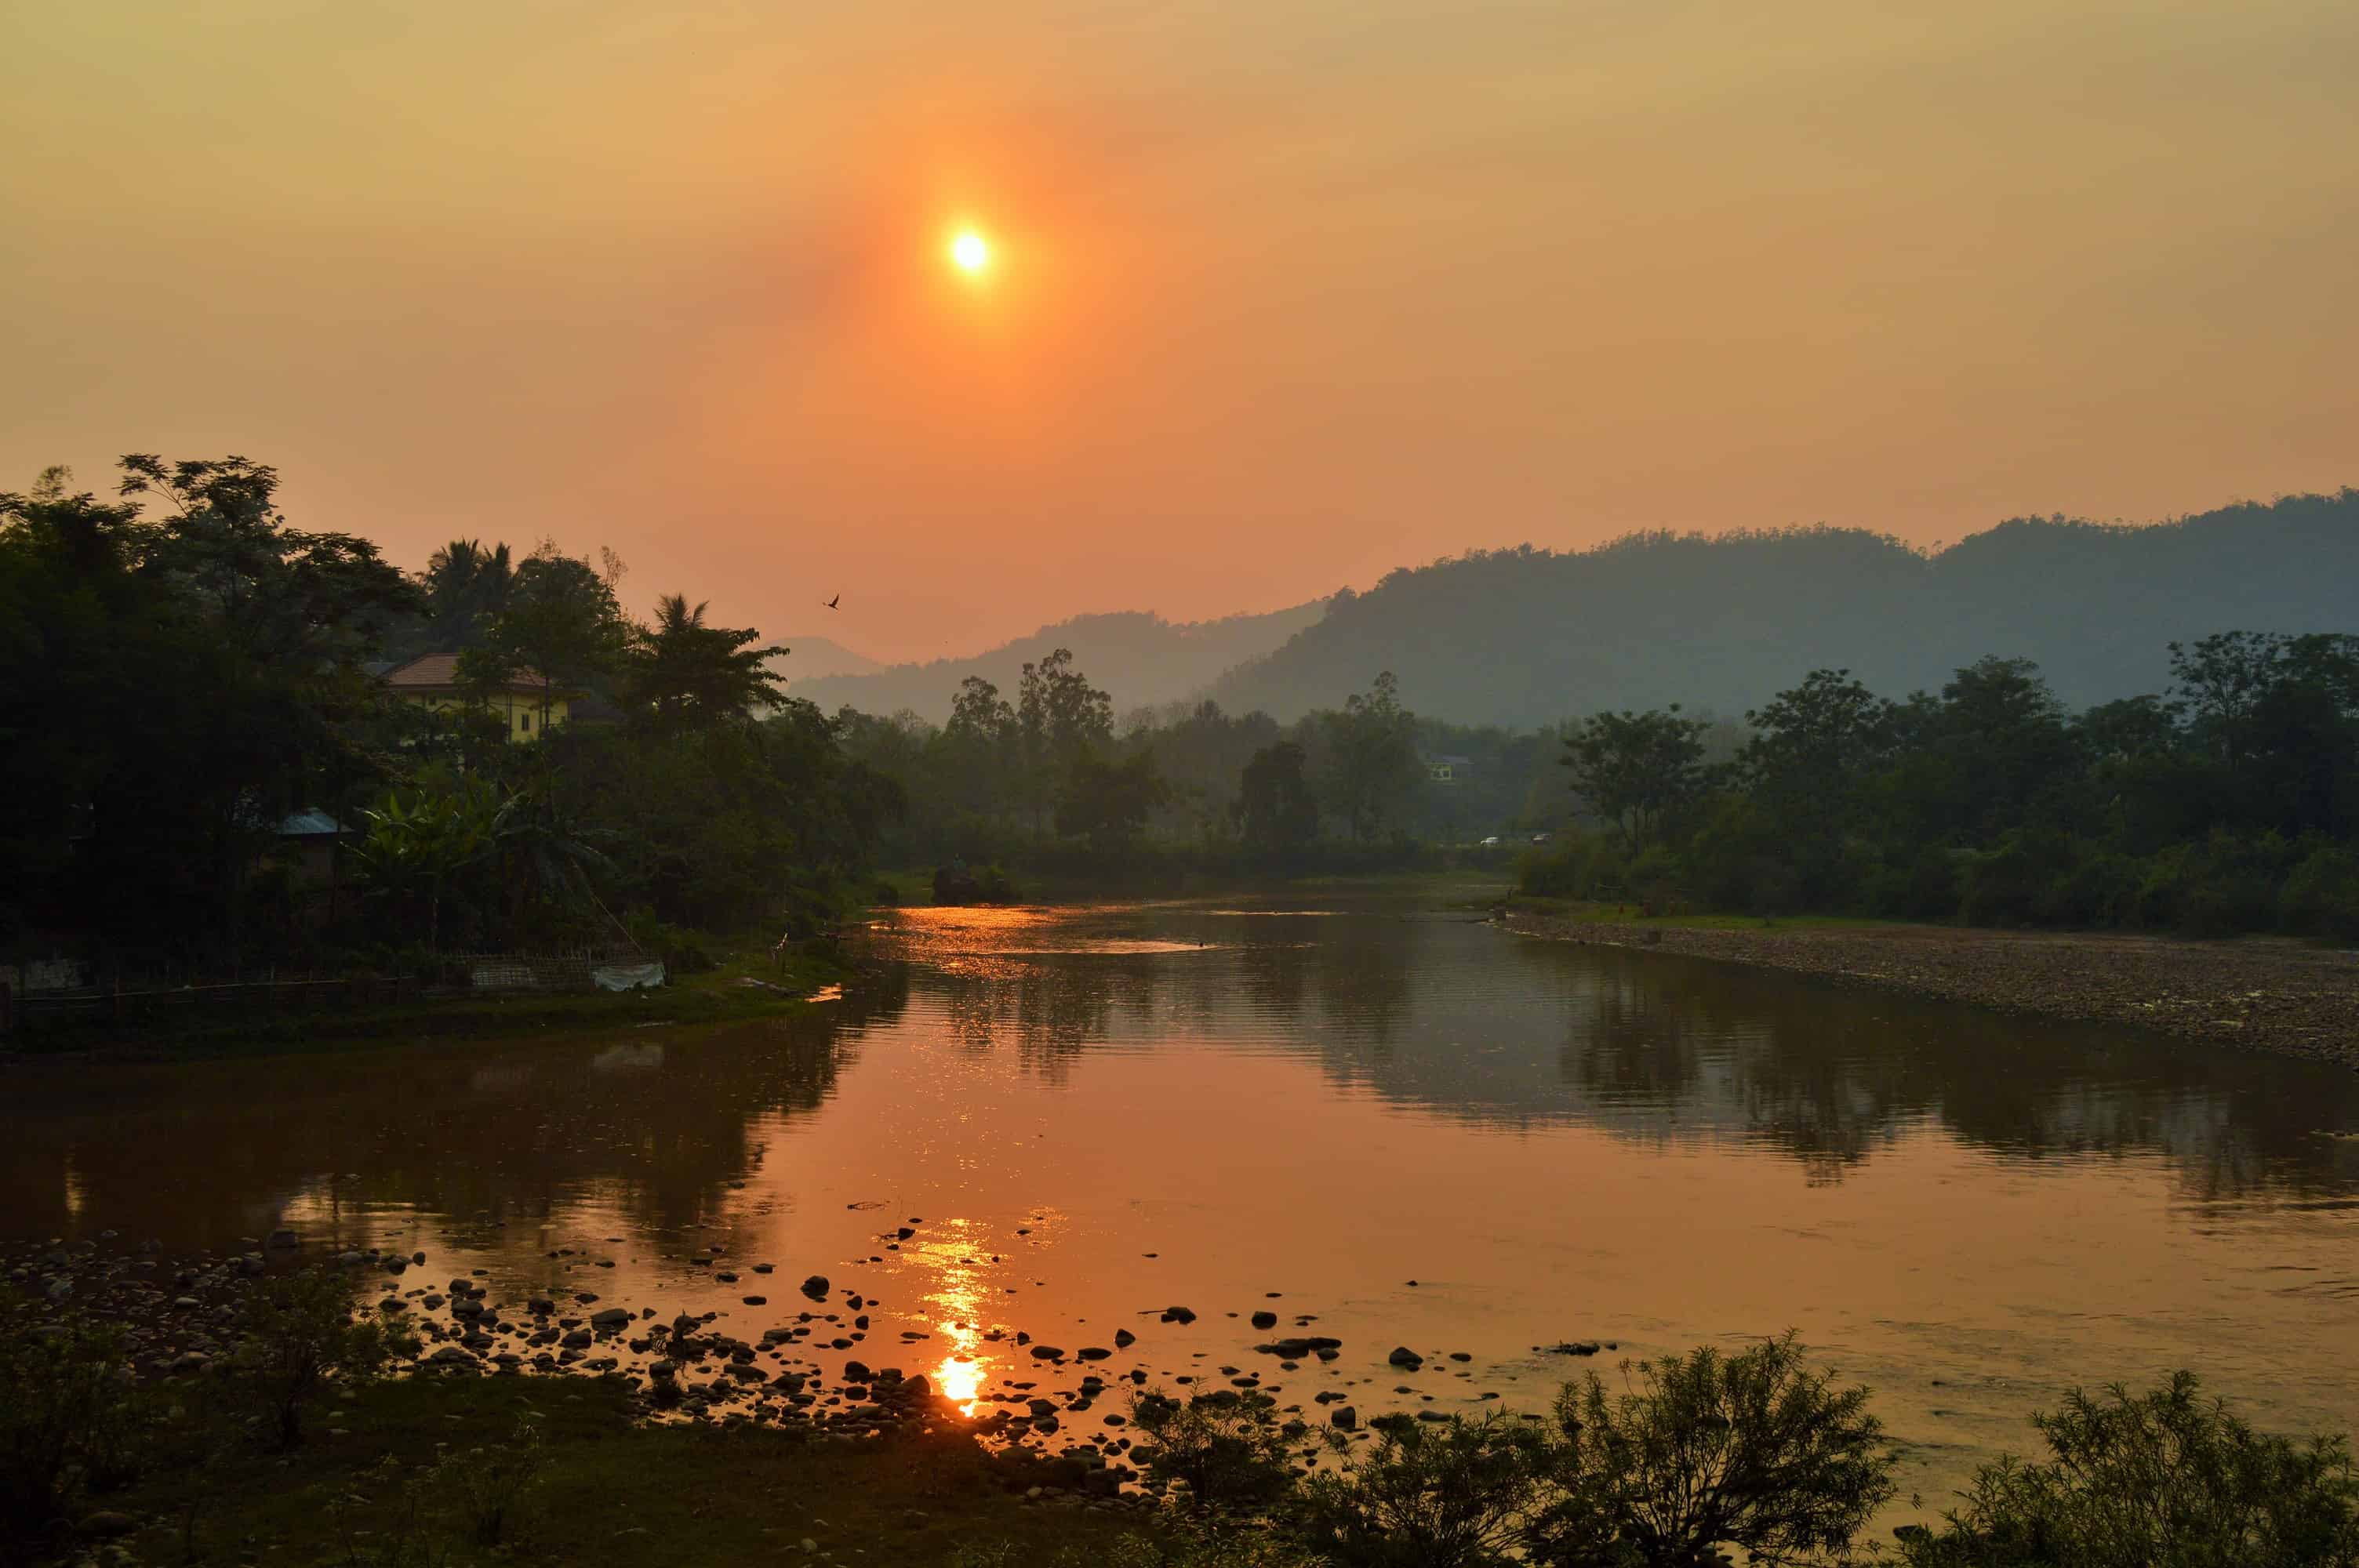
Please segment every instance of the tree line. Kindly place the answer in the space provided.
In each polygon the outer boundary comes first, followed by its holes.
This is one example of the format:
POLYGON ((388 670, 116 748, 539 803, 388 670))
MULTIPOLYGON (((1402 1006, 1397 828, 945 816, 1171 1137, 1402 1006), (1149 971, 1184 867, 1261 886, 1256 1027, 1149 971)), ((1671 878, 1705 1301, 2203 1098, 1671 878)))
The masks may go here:
POLYGON ((1636 901, 1650 910, 1845 911, 1979 924, 2171 929, 2202 935, 2263 930, 2349 937, 2359 928, 2359 636, 2227 632, 2169 646, 2168 689, 2069 712, 2028 660, 1989 657, 1957 671, 1940 691, 1885 699, 1841 669, 1819 669, 1745 718, 1750 735, 1732 757, 1710 759, 1704 721, 1670 708, 1594 715, 1569 730, 1560 757, 1587 827, 1526 860, 1522 885, 1533 892, 1636 901))
POLYGON ((1426 821, 1427 742, 1419 719, 1402 707, 1395 676, 1385 671, 1341 705, 1283 726, 1261 711, 1232 716, 1209 700, 1130 713, 1117 725, 1112 697, 1076 667, 1071 650, 1060 648, 1024 666, 1012 701, 991 681, 972 676, 961 683, 948 722, 938 727, 908 712, 884 719, 844 708, 837 719, 849 755, 902 784, 910 810, 890 835, 894 850, 909 861, 1012 862, 1102 875, 1143 868, 1284 871, 1395 862, 1416 854, 1426 821))

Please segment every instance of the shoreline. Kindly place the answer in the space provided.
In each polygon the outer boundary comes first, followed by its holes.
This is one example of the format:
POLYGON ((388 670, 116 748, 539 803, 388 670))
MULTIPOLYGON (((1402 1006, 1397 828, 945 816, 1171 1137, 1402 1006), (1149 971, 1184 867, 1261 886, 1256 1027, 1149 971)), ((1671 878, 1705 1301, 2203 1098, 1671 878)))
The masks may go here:
POLYGON ((659 988, 622 992, 533 990, 462 993, 342 1011, 264 1011, 126 1022, 78 1022, 0 1036, 0 1064, 61 1060, 179 1061, 235 1056, 318 1054, 462 1040, 513 1040, 559 1031, 570 1036, 637 1026, 715 1024, 802 1013, 860 979, 857 967, 840 958, 799 955, 775 968, 760 956, 727 952, 710 972, 681 977, 659 988))
POLYGON ((1770 968, 1869 988, 2069 1022, 2091 1022, 2142 1028, 2193 1043, 2295 1056, 2359 1070, 2359 952, 2312 947, 2277 938, 2199 941, 2127 934, 2028 932, 1913 925, 1736 929, 1592 918, 1536 909, 1510 898, 1496 924, 1516 935, 1701 957, 1770 968))

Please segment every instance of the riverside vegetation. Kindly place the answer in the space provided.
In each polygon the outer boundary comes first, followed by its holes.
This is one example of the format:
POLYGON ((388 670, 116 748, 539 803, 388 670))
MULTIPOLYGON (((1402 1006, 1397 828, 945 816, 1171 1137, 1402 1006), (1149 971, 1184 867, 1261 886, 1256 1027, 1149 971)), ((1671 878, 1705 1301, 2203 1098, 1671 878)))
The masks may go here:
POLYGON ((702 608, 672 594, 644 624, 625 616, 616 596, 622 563, 454 540, 412 579, 357 536, 298 529, 279 511, 275 470, 242 459, 178 461, 125 458, 118 502, 76 492, 60 470, 23 494, 0 494, 0 948, 14 957, 64 950, 100 973, 168 980, 289 968, 432 974, 447 951, 563 946, 635 946, 688 972, 704 968, 705 931, 814 938, 874 892, 867 870, 879 826, 901 808, 898 790, 842 752, 835 721, 780 696, 755 633, 708 625, 702 608), (516 743, 489 706, 433 708, 398 700, 372 673, 393 659, 430 651, 455 654, 462 690, 525 689, 540 719, 532 743, 516 743), (309 810, 348 828, 341 889, 307 885, 284 850, 277 825, 309 810), (560 698, 584 721, 548 724, 560 698))
MULTIPOLYGON (((631 1374, 451 1376, 389 1314, 353 1312, 352 1271, 318 1267, 219 1273, 219 1354, 142 1376, 122 1326, 60 1309, 68 1293, 0 1301, 0 1559, 12 1563, 299 1561, 380 1565, 516 1562, 699 1563, 764 1553, 961 1566, 1030 1562, 1233 1568, 1701 1568, 1717 1563, 1838 1563, 1869 1553, 1868 1522, 1892 1498, 1894 1455, 1864 1388, 1842 1386, 1788 1334, 1729 1354, 1708 1346, 1569 1382, 1548 1412, 1380 1417, 1372 1439, 1341 1409, 1317 1432, 1255 1392, 1135 1393, 1124 1491, 1073 1458, 1038 1455, 923 1387, 878 1390, 865 1415, 812 1408, 775 1422, 649 1421, 671 1404, 631 1374)), ((2152 1392, 2071 1390, 2059 1410, 2034 1418, 2046 1456, 1990 1465, 1936 1524, 1899 1527, 1888 1549, 1911 1568, 2333 1568, 2359 1562, 2359 1481, 2341 1439, 2292 1440, 2256 1433, 2184 1372, 2152 1392)), ((52 1287, 71 1270, 44 1260, 52 1287)))
POLYGON ((2027 661, 1992 657, 1959 670, 1938 694, 1881 698, 1841 669, 1821 669, 1746 717, 1747 738, 1714 762, 1706 721, 1670 708, 1597 715, 1569 729, 1561 762, 1593 825, 1525 857, 1519 879, 1526 892, 1636 903, 1649 914, 1690 907, 1770 914, 1821 910, 1996 925, 2160 930, 2201 936, 2262 931, 2349 940, 2359 928, 2359 636, 2229 632, 2169 647, 2169 689, 2068 713, 2027 661))
POLYGON ((1027 888, 1172 890, 1335 872, 1509 867, 1512 840, 1552 833, 1518 868, 1526 893, 1762 915, 1834 912, 1973 924, 2351 938, 2359 921, 2359 637, 2228 631, 2169 648, 2170 687, 2070 712, 2027 660, 1992 656, 1957 671, 1937 694, 1882 698, 1841 669, 1818 669, 1737 722, 1669 709, 1609 712, 1532 731, 1457 724, 1412 711, 1395 675, 1289 722, 1204 701, 1123 713, 1061 646, 1026 665, 1012 695, 978 675, 959 686, 947 722, 820 709, 782 695, 776 648, 670 594, 640 623, 620 607, 621 561, 455 539, 411 578, 355 535, 298 529, 278 512, 277 473, 244 459, 175 461, 132 455, 112 503, 74 491, 61 470, 0 501, 0 611, 11 674, 0 692, 0 943, 20 957, 60 949, 135 980, 297 968, 432 974, 450 949, 626 945, 696 971, 720 932, 815 937, 886 889, 875 866, 938 867, 941 899, 1007 898, 1027 888), (523 690, 541 709, 537 741, 517 745, 487 710, 400 702, 370 672, 428 650, 452 653, 464 690, 523 690), (313 809, 351 828, 347 889, 306 887, 277 836, 282 819, 313 809))

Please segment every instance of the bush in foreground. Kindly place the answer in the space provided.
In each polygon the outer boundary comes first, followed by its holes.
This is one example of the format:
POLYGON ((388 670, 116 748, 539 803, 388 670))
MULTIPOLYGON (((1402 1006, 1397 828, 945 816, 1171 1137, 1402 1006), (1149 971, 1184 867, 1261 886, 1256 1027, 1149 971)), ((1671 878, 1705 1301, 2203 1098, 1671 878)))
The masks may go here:
POLYGON ((2302 1443, 2256 1432, 2218 1400, 2203 1399, 2195 1375, 2182 1370, 2164 1388, 2135 1397, 2118 1384, 2098 1396, 2073 1390, 2059 1411, 2033 1416, 2050 1453, 2049 1462, 2027 1464, 2009 1458, 1986 1466, 1940 1530, 1907 1530, 1900 1544, 1909 1568, 2351 1568, 2359 1563, 2359 1479, 2343 1439, 2319 1437, 2302 1443))
POLYGON ((1612 1395, 1596 1373, 1563 1390, 1555 1407, 1561 1436, 1554 1450, 1552 1480, 1563 1496, 1529 1533, 1530 1560, 1553 1565, 1627 1564, 1632 1568, 1697 1568, 1724 1561, 1723 1548, 1739 1548, 1754 1563, 1785 1563, 1843 1556, 1870 1517, 1894 1495, 1894 1461, 1863 1386, 1837 1390, 1826 1375, 1812 1370, 1791 1332, 1730 1357, 1711 1346, 1625 1368, 1625 1390, 1612 1395))
POLYGON ((1314 1476, 1302 1485, 1298 1528, 1306 1544, 1343 1568, 1487 1568, 1508 1563, 1544 1493, 1549 1445, 1544 1430, 1502 1412, 1478 1420, 1428 1423, 1404 1418, 1384 1419, 1377 1445, 1348 1473, 1314 1476))
POLYGON ((326 1268, 313 1268, 265 1278, 243 1303, 240 1342, 229 1363, 233 1381, 266 1420, 275 1442, 287 1448, 301 1441, 303 1411, 333 1379, 362 1380, 377 1374, 395 1347, 386 1331, 375 1320, 353 1320, 353 1284, 346 1276, 326 1268))
POLYGON ((1275 1503, 1288 1495, 1294 1482, 1286 1439, 1274 1424, 1275 1402, 1266 1395, 1219 1390, 1180 1401, 1153 1390, 1134 1400, 1130 1422, 1150 1442, 1130 1455, 1158 1480, 1186 1485, 1193 1502, 1223 1509, 1251 1509, 1275 1503))
POLYGON ((65 1521, 85 1492, 106 1487, 128 1477, 140 1427, 136 1394, 119 1336, 106 1330, 69 1331, 29 1327, 13 1315, 0 1325, 0 1562, 16 1562, 65 1521))
POLYGON ((1495 1568, 1518 1562, 1558 1568, 1701 1568, 1729 1563, 1734 1551, 1757 1565, 1844 1560, 1872 1514, 1893 1496, 1893 1462, 1863 1387, 1841 1390, 1810 1368, 1791 1334, 1732 1357, 1708 1347, 1625 1368, 1625 1389, 1616 1395, 1594 1374, 1561 1392, 1554 1431, 1499 1412, 1478 1421, 1388 1421, 1381 1443, 1346 1475, 1317 1476, 1301 1487, 1292 1516, 1294 1537, 1339 1568, 1495 1568))

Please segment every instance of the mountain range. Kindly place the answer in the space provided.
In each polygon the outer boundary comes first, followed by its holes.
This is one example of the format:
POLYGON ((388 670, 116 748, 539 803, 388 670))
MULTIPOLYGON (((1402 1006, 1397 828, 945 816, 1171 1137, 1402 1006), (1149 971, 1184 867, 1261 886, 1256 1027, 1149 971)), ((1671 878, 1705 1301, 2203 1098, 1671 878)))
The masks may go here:
POLYGON ((788 694, 831 710, 845 704, 877 715, 909 710, 937 723, 946 719, 960 683, 972 675, 988 679, 1013 701, 1023 665, 1064 646, 1073 651, 1075 666, 1113 695, 1119 708, 1156 706, 1193 697, 1232 667, 1277 648, 1321 616, 1324 606, 1314 601, 1270 613, 1244 614, 1194 623, 1175 623, 1148 611, 1079 615, 973 656, 860 670, 849 668, 808 675, 800 654, 823 639, 781 638, 797 652, 778 666, 789 678, 788 694))
POLYGON ((1734 717, 1819 667, 1842 667, 1886 696, 1939 687, 1953 670, 1986 654, 2033 659, 2071 707, 2163 688, 2169 682, 2168 643, 2225 630, 2359 633, 2359 489, 2235 505, 2150 525, 2104 524, 2058 517, 2013 519, 1931 553, 1869 530, 1825 527, 1720 534, 1644 533, 1579 552, 1521 547, 1476 553, 1392 572, 1370 589, 1272 613, 1179 626, 1148 613, 1081 616, 973 658, 795 680, 792 695, 880 713, 907 708, 939 721, 963 676, 980 673, 1011 693, 1020 665, 1062 644, 1122 709, 1207 695, 1234 713, 1261 708, 1284 721, 1342 702, 1384 669, 1395 672, 1406 705, 1430 718, 1528 728, 1597 710, 1671 704, 1734 717))

